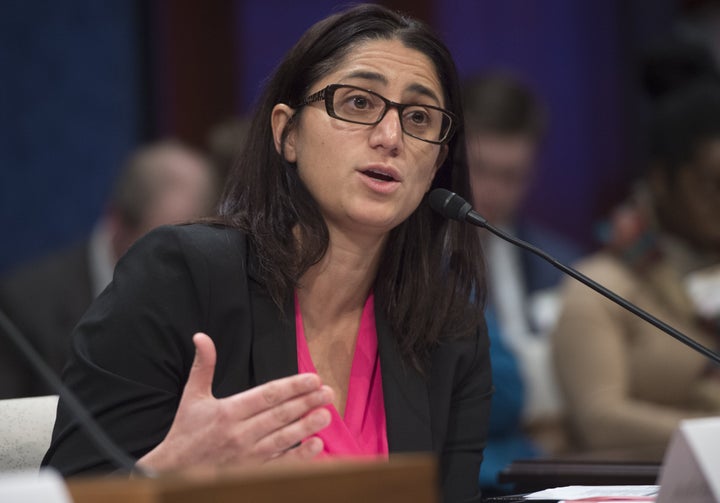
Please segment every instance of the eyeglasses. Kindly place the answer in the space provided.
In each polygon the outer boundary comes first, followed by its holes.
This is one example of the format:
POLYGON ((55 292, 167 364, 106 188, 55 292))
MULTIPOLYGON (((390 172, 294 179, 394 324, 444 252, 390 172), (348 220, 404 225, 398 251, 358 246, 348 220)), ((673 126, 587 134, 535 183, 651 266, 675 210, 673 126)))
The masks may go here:
POLYGON ((442 144, 448 142, 452 136, 456 122, 454 114, 441 108, 429 105, 419 104, 404 104, 393 102, 374 92, 351 85, 332 84, 319 91, 307 97, 294 108, 298 108, 316 102, 324 100, 326 111, 330 117, 352 123, 367 125, 375 125, 382 121, 389 109, 397 108, 400 119, 401 129, 405 134, 420 140, 435 144, 442 144))

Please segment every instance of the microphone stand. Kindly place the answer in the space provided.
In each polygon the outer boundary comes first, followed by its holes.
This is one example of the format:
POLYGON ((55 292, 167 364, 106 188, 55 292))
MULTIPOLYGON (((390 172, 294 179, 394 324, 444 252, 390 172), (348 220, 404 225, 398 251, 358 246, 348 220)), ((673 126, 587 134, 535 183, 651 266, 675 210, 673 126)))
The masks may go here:
POLYGON ((459 196, 445 189, 435 189, 430 196, 430 204, 436 211, 449 218, 470 223, 475 226, 486 229, 502 239, 531 252, 545 260, 555 267, 627 310, 716 363, 720 365, 720 355, 630 302, 578 271, 560 262, 544 251, 520 239, 514 237, 491 225, 465 201, 459 196))

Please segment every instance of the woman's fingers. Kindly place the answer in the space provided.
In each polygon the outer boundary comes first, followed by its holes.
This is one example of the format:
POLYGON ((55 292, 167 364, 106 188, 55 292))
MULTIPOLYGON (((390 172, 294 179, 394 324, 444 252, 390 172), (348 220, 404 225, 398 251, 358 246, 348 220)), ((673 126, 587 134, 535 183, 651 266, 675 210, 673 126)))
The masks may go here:
POLYGON ((314 409, 319 408, 332 403, 333 395, 332 389, 328 386, 322 386, 320 389, 294 398, 286 401, 262 412, 256 415, 252 420, 268 425, 268 431, 280 428, 295 421, 304 416, 314 409))
MULTIPOLYGON (((329 425, 332 418, 329 410, 323 407, 315 410, 294 422, 276 430, 262 438, 255 444, 254 452, 259 457, 269 459, 286 454, 300 448, 300 454, 311 454, 315 441, 308 447, 305 440, 310 438, 318 432, 329 425)), ((320 441, 320 450, 322 450, 322 441, 320 441)))
POLYGON ((193 342, 196 349, 194 360, 183 393, 183 397, 206 397, 212 395, 212 382, 214 374, 216 359, 216 353, 214 344, 211 338, 203 333, 196 333, 193 337, 193 342))
POLYGON ((253 450, 255 454, 263 458, 273 457, 292 448, 304 440, 314 435, 329 425, 331 421, 331 413, 327 408, 306 402, 305 404, 283 404, 295 411, 302 407, 306 412, 290 422, 280 418, 285 415, 285 411, 278 413, 274 410, 267 411, 249 420, 248 424, 258 436, 253 450))
MULTIPOLYGON (((322 382, 317 374, 305 373, 271 381, 222 400, 237 412, 237 419, 247 419, 255 416, 267 410, 272 409, 285 402, 323 390, 322 382)), ((295 418, 305 413, 300 411, 295 418)), ((320 405, 330 402, 321 402, 320 405)), ((322 396, 322 394, 314 397, 322 396)))
POLYGON ((270 460, 274 463, 279 463, 303 461, 312 459, 322 452, 324 445, 323 441, 317 437, 310 437, 298 445, 285 451, 281 454, 270 460))
MULTIPOLYGON (((323 385, 320 389, 290 399, 268 408, 253 416, 235 421, 234 427, 230 430, 238 439, 242 438, 244 443, 249 442, 252 447, 253 454, 263 459, 274 456, 288 449, 324 428, 330 423, 330 413, 324 406, 332 403, 333 395, 332 388, 323 385)), ((242 402, 236 401, 231 404, 235 407, 240 407, 242 402)), ((232 416, 233 412, 227 412, 223 414, 232 416)))

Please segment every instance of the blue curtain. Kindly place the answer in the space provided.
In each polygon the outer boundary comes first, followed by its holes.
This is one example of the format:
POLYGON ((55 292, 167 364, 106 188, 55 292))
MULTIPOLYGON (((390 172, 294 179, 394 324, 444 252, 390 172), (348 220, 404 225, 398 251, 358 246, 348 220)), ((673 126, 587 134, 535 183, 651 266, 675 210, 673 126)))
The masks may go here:
POLYGON ((137 140, 140 118, 140 109, 135 2, 124 0, 83 0, 63 1, 12 0, 3 2, 0 8, 0 215, 4 225, 0 258, 0 273, 15 264, 78 239, 88 232, 100 212, 119 161, 137 140))

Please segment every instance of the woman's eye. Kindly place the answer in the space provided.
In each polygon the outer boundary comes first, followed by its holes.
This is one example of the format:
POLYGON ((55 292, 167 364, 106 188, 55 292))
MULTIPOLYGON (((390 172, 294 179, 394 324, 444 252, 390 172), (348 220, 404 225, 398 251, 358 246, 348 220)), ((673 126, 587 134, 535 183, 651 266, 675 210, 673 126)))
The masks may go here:
POLYGON ((362 109, 366 108, 369 106, 369 102, 367 98, 362 96, 356 96, 351 99, 351 103, 355 108, 362 109))
POLYGON ((421 125, 429 123, 429 115, 423 111, 419 110, 412 110, 407 116, 412 123, 416 125, 421 125))

